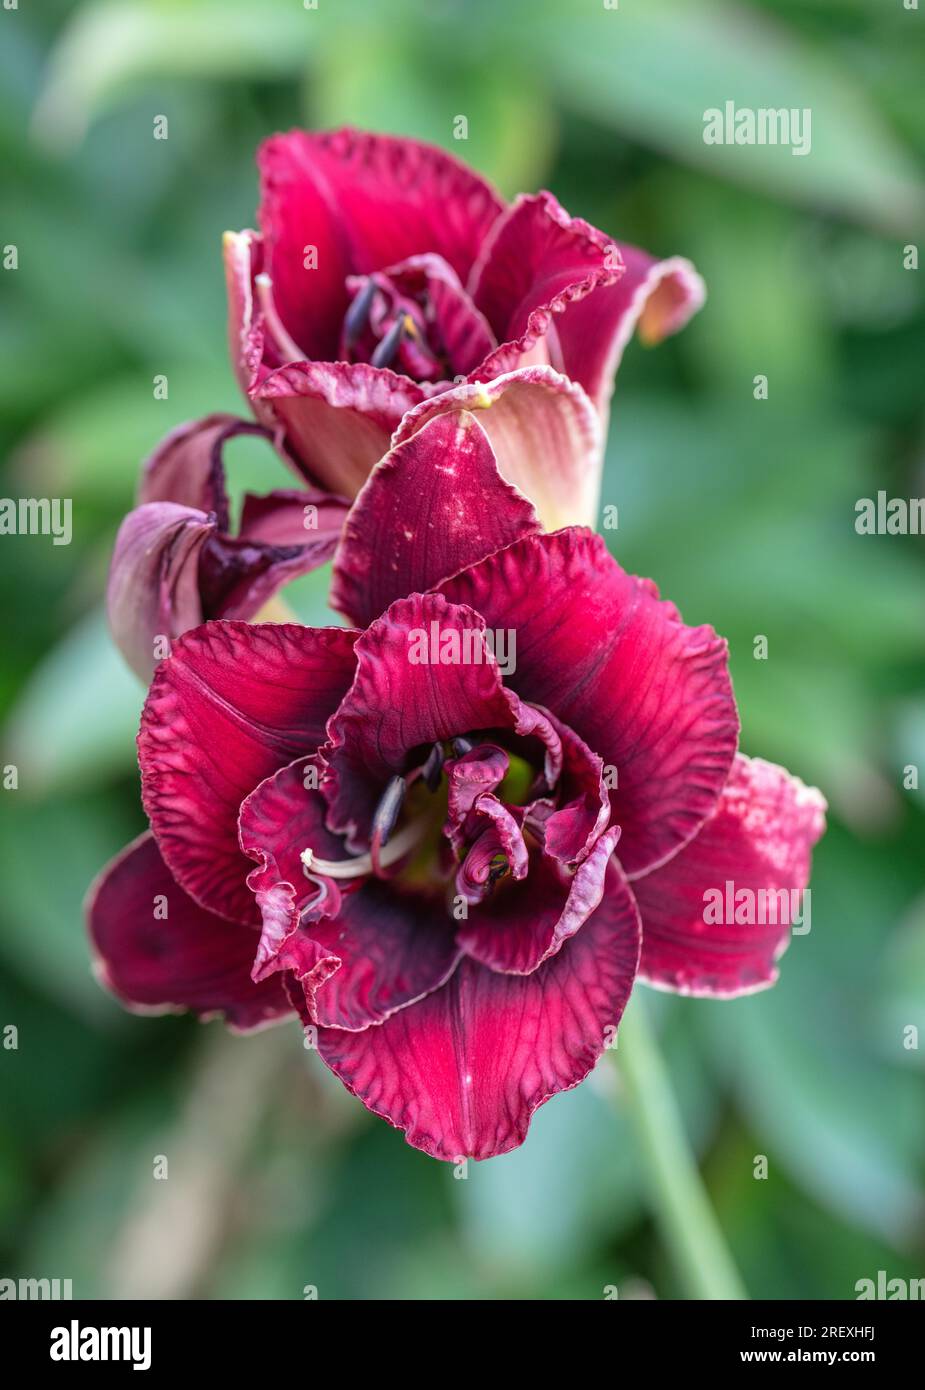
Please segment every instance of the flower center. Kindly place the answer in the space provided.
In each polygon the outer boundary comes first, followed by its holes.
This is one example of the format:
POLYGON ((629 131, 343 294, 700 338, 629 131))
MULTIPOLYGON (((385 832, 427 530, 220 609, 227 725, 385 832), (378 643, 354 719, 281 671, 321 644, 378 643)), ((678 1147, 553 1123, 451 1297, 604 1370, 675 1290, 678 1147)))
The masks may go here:
POLYGON ((392 369, 421 382, 439 381, 452 375, 449 357, 441 341, 429 295, 424 285, 415 293, 399 290, 387 274, 378 272, 365 277, 352 277, 348 283, 354 287, 354 296, 344 318, 340 354, 344 361, 368 362, 375 367, 392 369))
POLYGON ((391 880, 410 888, 444 891, 455 881, 455 892, 470 902, 482 901, 507 876, 524 877, 527 864, 527 832, 536 832, 529 798, 553 793, 529 760, 473 735, 435 744, 408 774, 392 776, 381 796, 371 821, 368 851, 340 860, 321 859, 310 846, 300 853, 305 873, 343 881, 373 876, 391 880))

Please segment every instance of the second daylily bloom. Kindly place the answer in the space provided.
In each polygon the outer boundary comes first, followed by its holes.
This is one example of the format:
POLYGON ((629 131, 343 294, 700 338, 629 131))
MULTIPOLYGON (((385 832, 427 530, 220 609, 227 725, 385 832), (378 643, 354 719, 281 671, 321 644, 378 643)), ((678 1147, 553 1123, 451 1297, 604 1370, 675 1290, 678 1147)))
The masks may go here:
POLYGON ((406 413, 461 384, 490 381, 526 365, 551 365, 584 389, 593 403, 602 427, 571 462, 548 446, 546 467, 581 466, 590 476, 569 513, 545 524, 593 523, 608 408, 616 367, 635 328, 650 343, 680 329, 704 300, 703 283, 688 261, 675 257, 660 261, 569 215, 550 192, 522 196, 507 206, 484 179, 441 150, 410 140, 345 129, 328 133, 291 132, 270 138, 259 150, 262 231, 225 234, 231 350, 239 380, 261 422, 283 429, 289 446, 319 484, 351 497, 356 493, 406 413))

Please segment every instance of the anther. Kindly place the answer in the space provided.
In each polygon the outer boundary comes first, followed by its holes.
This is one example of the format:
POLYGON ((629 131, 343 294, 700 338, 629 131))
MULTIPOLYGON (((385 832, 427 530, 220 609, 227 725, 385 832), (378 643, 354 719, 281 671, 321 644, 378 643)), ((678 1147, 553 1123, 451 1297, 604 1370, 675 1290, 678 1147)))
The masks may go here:
POLYGON ((427 758, 422 767, 421 774, 429 791, 433 793, 437 790, 440 782, 444 760, 444 753, 442 743, 436 742, 433 746, 427 758))
POLYGON ((377 291, 377 284, 370 278, 357 294, 347 311, 344 321, 344 337, 346 346, 351 347, 356 341, 367 325, 372 307, 377 291))
POLYGON ((374 872, 378 875, 381 867, 381 852, 389 841, 398 819, 405 797, 407 786, 404 776, 395 775, 390 780, 378 804, 373 817, 371 839, 371 858, 374 872))
POLYGON ((386 335, 378 344, 370 360, 372 366, 379 368, 386 368, 390 366, 398 352, 406 330, 405 316, 401 315, 396 320, 386 335))

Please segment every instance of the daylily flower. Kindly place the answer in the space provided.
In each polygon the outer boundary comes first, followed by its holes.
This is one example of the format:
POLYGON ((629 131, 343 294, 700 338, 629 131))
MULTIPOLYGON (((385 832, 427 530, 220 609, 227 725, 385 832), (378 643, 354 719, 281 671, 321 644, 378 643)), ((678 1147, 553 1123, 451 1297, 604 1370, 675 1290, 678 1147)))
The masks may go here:
POLYGON ((212 617, 249 618, 255 615, 282 585, 330 559, 340 534, 348 504, 309 485, 295 464, 281 451, 300 487, 245 497, 237 535, 232 534, 222 455, 225 442, 241 433, 273 437, 263 427, 219 413, 179 427, 165 438, 143 468, 137 507, 122 522, 115 545, 107 593, 109 621, 116 642, 129 664, 146 683, 174 637, 212 617))
POLYGON ((259 420, 283 431, 290 448, 320 485, 352 498, 406 413, 457 386, 493 380, 527 365, 551 365, 583 388, 595 405, 602 427, 577 461, 548 447, 543 465, 548 473, 578 464, 590 474, 567 517, 542 518, 546 526, 593 522, 608 409, 615 371, 634 328, 650 343, 680 329, 704 300, 703 283, 688 261, 674 257, 662 261, 613 240, 580 218, 571 218, 549 191, 520 197, 508 206, 481 177, 439 149, 410 140, 345 129, 327 133, 291 132, 272 137, 259 148, 261 230, 225 234, 231 352, 239 380, 259 420))
POLYGON ((152 829, 102 872, 87 907, 100 978, 131 1008, 187 1008, 244 1030, 297 1012, 324 1062, 368 1108, 405 1132, 408 1142, 441 1159, 489 1158, 521 1143, 536 1107, 584 1078, 612 1037, 635 979, 690 993, 734 995, 773 983, 790 928, 713 922, 704 897, 733 879, 738 890, 801 890, 807 882, 811 847, 823 829, 823 799, 779 767, 736 754, 737 721, 724 644, 709 627, 689 628, 649 581, 625 574, 599 537, 580 527, 542 535, 533 506, 504 479, 478 418, 437 416, 399 445, 372 475, 335 556, 335 598, 355 629, 210 622, 183 635, 155 673, 138 738, 143 800, 152 829))

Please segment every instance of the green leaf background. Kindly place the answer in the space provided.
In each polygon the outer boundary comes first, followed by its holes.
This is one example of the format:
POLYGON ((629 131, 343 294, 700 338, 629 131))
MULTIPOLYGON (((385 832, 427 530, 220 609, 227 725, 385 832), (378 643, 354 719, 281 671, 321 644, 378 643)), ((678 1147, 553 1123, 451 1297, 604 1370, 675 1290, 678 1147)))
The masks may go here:
MULTIPOLYGON (((826 792, 832 825, 815 858, 812 932, 792 943, 773 991, 729 1004, 652 998, 674 1083, 722 1225, 753 1297, 851 1298, 860 1277, 922 1275, 925 1258, 925 903, 923 790, 904 785, 908 765, 925 774, 925 593, 921 537, 858 537, 853 522, 858 497, 923 495, 925 466, 921 372, 925 335, 921 273, 903 269, 903 248, 923 241, 923 13, 872 0, 619 0, 458 1, 266 0, 54 0, 2 12, 0 142, 7 182, 1 241, 19 246, 20 269, 0 274, 0 417, 7 495, 72 495, 74 544, 56 549, 41 538, 0 538, 2 765, 16 764, 19 787, 0 793, 0 1023, 18 1027, 19 1049, 0 1051, 0 1273, 72 1277, 79 1295, 149 1292, 203 1297, 364 1298, 599 1299, 615 1283, 622 1297, 677 1297, 678 1287, 645 1207, 644 1183, 610 1056, 587 1084, 544 1107, 524 1149, 458 1176, 413 1151, 348 1097, 288 1028, 247 1041, 180 1019, 131 1019, 94 982, 81 926, 81 899, 100 865, 141 827, 133 737, 143 693, 110 646, 101 607, 109 550, 144 456, 170 427, 207 410, 240 408, 225 351, 220 232, 254 223, 256 142, 295 124, 365 124, 438 142, 480 167, 508 194, 545 184, 571 209, 625 240, 692 257, 708 281, 708 305, 681 337, 652 351, 629 347, 614 400, 603 500, 620 510, 608 543, 625 566, 653 577, 692 622, 709 622, 729 638, 746 750, 783 762, 826 792), (725 102, 813 108, 813 152, 703 145, 702 111, 725 102), (154 1155, 171 1154, 170 1181, 152 1179, 154 1155), (170 120, 168 141, 150 138, 156 114, 170 120), (451 138, 457 114, 470 122, 465 145, 451 138), (154 400, 152 378, 167 374, 168 400, 154 400), (752 397, 757 374, 768 376, 768 401, 752 397), (755 635, 768 637, 768 660, 753 658, 755 635)), ((231 455, 234 490, 278 483, 259 444, 239 440, 231 455)), ((328 622, 324 571, 286 593, 303 622, 328 622)))

